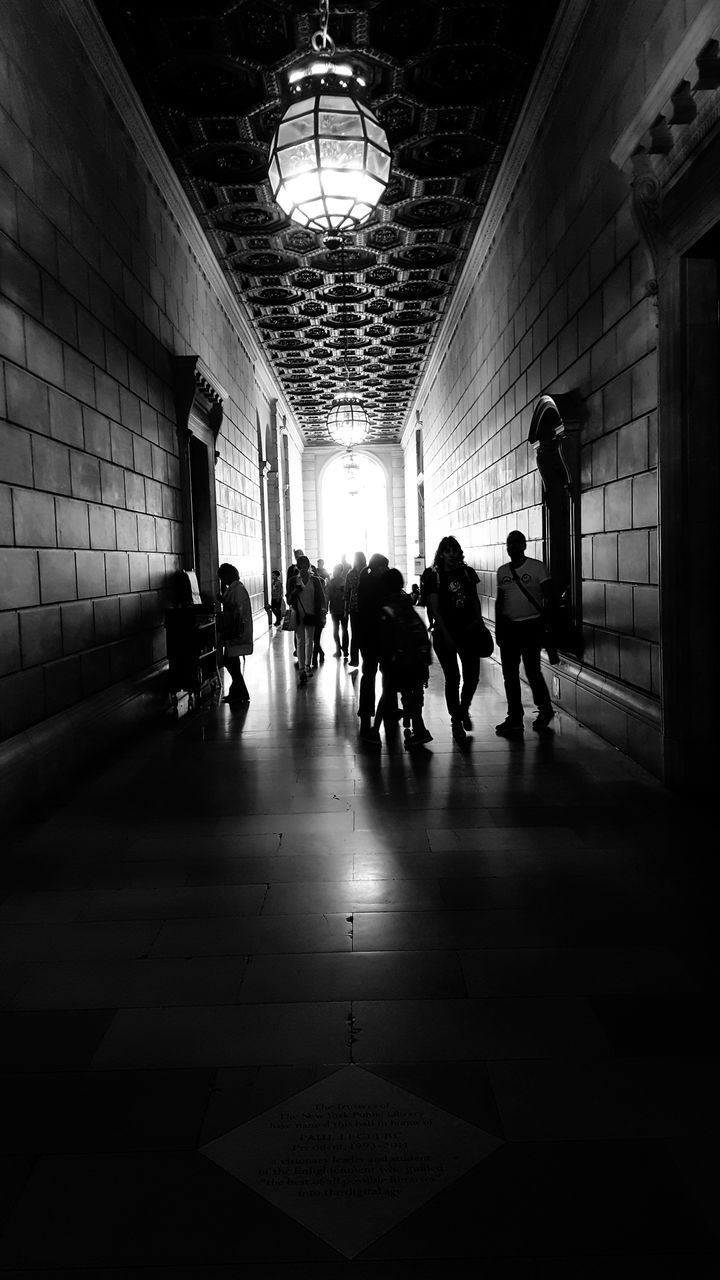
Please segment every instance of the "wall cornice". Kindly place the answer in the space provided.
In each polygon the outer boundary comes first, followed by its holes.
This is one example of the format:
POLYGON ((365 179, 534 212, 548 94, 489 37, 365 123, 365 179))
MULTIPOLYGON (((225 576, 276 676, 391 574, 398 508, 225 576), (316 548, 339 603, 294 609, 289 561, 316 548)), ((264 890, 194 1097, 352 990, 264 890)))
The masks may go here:
POLYGON ((593 0, 564 0, 560 6, 513 133, 460 279, 433 345, 433 350, 402 431, 402 444, 406 445, 415 426, 415 409, 422 411, 426 397, 474 287, 492 250, 496 236, 543 122, 585 15, 593 6, 593 0))
POLYGON ((221 269, 194 210, 164 150, 114 45, 91 0, 57 0, 58 7, 72 27, 105 91, 113 103, 157 189, 185 239, 198 267, 213 290, 228 321, 248 353, 257 383, 268 399, 280 399, 283 413, 294 423, 293 415, 254 332, 248 316, 221 269))

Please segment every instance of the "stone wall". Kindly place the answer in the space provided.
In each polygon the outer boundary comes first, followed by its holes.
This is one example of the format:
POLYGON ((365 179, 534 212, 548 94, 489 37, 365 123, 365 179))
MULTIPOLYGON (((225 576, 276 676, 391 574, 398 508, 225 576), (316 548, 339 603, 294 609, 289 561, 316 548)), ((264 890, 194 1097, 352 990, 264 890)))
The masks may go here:
MULTIPOLYGON (((682 32, 684 6, 658 2, 649 4, 591 5, 520 172, 485 259, 474 262, 463 309, 442 334, 416 403, 424 426, 428 554, 443 534, 454 531, 480 574, 485 613, 492 618, 495 575, 510 528, 526 532, 529 555, 543 556, 542 486, 528 432, 539 396, 577 392, 583 406, 580 473, 583 649, 580 663, 565 662, 554 690, 561 705, 658 770, 660 707, 657 526, 657 314, 645 292, 650 270, 633 221, 628 180, 609 160, 613 144, 682 32)), ((408 489, 414 472, 413 438, 407 433, 408 489)))
POLYGON ((210 274, 153 180, 59 5, 46 0, 4 0, 0 40, 0 399, 2 462, 0 493, 0 736, 5 739, 162 662, 165 651, 163 620, 166 583, 181 563, 181 501, 171 358, 198 354, 228 392, 216 471, 220 554, 238 565, 262 609, 262 560, 253 354, 210 274))

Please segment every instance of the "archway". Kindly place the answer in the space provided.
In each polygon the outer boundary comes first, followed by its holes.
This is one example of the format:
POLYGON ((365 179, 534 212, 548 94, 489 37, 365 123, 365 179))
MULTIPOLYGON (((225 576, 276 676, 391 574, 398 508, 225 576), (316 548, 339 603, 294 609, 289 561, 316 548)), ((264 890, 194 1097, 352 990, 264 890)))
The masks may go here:
POLYGON ((355 551, 363 550, 368 556, 376 551, 391 556, 388 517, 387 484, 384 469, 370 454, 350 452, 336 456, 326 467, 321 480, 319 520, 319 547, 328 567, 339 562, 344 553, 351 562, 355 551))

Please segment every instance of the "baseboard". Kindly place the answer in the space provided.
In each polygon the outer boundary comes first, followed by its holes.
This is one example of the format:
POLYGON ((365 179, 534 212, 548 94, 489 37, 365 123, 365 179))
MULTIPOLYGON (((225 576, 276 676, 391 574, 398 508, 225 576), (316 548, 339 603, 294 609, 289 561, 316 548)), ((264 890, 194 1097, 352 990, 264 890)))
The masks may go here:
POLYGON ((662 781, 664 777, 662 722, 662 709, 660 700, 641 690, 628 686, 573 659, 561 657, 560 664, 551 667, 546 663, 544 672, 553 702, 599 736, 628 755, 650 773, 662 781))
POLYGON ((47 719, 0 744, 0 822, 13 823, 37 815, 39 810, 57 801, 63 790, 73 781, 77 781, 81 769, 97 763, 128 741, 131 735, 157 720, 168 704, 167 685, 167 664, 164 660, 140 675, 123 681, 59 714, 47 719))
MULTIPOLYGON (((559 664, 551 666, 543 656, 543 673, 554 704, 628 756, 661 781, 666 780, 661 703, 659 699, 639 689, 626 685, 610 676, 599 672, 570 657, 561 656, 559 664)), ((500 666, 500 650, 496 647, 494 656, 500 666)))

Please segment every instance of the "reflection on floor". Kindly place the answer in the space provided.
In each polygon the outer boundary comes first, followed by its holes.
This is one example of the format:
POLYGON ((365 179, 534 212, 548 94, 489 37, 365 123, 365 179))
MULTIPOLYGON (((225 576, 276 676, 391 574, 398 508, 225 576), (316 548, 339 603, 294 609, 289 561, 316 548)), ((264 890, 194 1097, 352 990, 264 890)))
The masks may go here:
MULTIPOLYGON (((706 1155, 717 1150, 715 878, 698 814, 562 714, 549 734, 509 743, 493 733, 505 710, 497 667, 485 662, 469 751, 453 743, 436 666, 426 702, 431 746, 405 753, 401 728, 378 750, 357 741, 357 673, 329 657, 305 689, 297 690, 289 636, 262 638, 246 668, 250 707, 212 707, 161 728, 68 794, 64 805, 15 834, 3 864, 1 974, 4 1118, 2 1275, 231 1280, 407 1280, 428 1277, 516 1280, 710 1276, 718 1262, 717 1186, 706 1155), (367 1101, 401 1117, 405 1106, 457 1128, 457 1143, 438 1137, 438 1160, 458 1167, 393 1213, 376 1193, 367 1230, 329 1195, 301 1214, 247 1172, 250 1145, 232 1146, 243 1132, 272 1155, 268 1126, 278 1114, 291 1117, 293 1158, 348 1157, 297 1127, 310 1106, 351 1107, 360 1152, 367 1101)), ((391 1152, 398 1133, 386 1124, 371 1139, 391 1152)))

